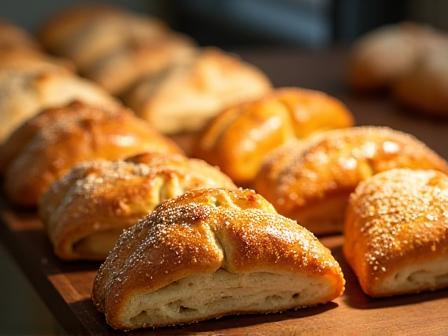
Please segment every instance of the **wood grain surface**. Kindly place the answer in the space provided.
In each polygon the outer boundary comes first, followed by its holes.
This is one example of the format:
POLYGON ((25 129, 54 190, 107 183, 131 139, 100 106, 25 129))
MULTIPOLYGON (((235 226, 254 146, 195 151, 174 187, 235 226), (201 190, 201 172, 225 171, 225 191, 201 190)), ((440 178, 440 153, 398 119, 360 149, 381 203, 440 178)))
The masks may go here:
MULTIPOLYGON (((192 334, 219 335, 448 335, 448 290, 422 294, 382 299, 370 299, 362 293, 356 279, 341 255, 342 236, 322 237, 322 242, 329 247, 343 268, 347 283, 346 294, 333 302, 312 308, 269 315, 256 315, 229 317, 179 328, 163 328, 155 331, 148 330, 126 333, 126 335, 188 335, 192 334)), ((4 199, 1 203, 1 214, 0 237, 57 319, 69 334, 113 335, 122 333, 114 331, 105 324, 103 316, 96 311, 90 300, 90 292, 98 264, 82 262, 63 263, 54 256, 41 224, 33 211, 13 208, 4 199)), ((440 120, 429 120, 397 106, 386 96, 362 97, 353 94, 344 85, 346 55, 344 51, 317 52, 313 53, 288 50, 239 51, 243 58, 257 65, 267 72, 276 86, 300 86, 322 90, 336 96, 344 101, 354 113, 358 124, 367 125, 385 125, 414 134, 443 156, 448 159, 448 122, 440 120)), ((175 139, 188 150, 192 136, 184 135, 175 139)))

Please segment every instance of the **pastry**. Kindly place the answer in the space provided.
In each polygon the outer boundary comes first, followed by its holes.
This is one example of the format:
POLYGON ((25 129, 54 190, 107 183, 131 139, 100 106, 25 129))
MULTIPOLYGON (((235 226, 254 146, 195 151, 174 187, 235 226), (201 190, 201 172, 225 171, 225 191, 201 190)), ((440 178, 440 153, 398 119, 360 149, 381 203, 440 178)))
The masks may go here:
POLYGON ((12 24, 2 19, 0 21, 0 50, 2 53, 6 51, 17 50, 39 50, 39 46, 29 34, 24 30, 19 27, 12 24))
POLYGON ((395 83, 394 92, 396 99, 404 105, 427 114, 444 117, 448 117, 448 38, 447 43, 430 49, 422 56, 416 66, 405 74, 395 83))
POLYGON ((231 180, 215 168, 200 160, 190 159, 175 154, 146 153, 127 161, 90 161, 79 164, 61 179, 55 182, 43 196, 39 208, 42 220, 53 244, 55 252, 59 258, 67 260, 83 259, 104 260, 123 230, 135 224, 138 219, 149 213, 161 202, 180 195, 187 191, 200 188, 221 187, 231 189, 235 187, 231 180))
POLYGON ((157 74, 171 64, 182 60, 191 56, 194 52, 194 45, 192 41, 186 37, 179 35, 172 34, 158 39, 152 39, 148 41, 132 41, 110 52, 103 57, 99 58, 83 71, 87 77, 98 83, 110 93, 120 95, 127 91, 140 79, 157 74))
POLYGON ((104 313, 108 324, 117 329, 131 329, 190 323, 231 314, 278 312, 327 302, 342 294, 344 287, 344 279, 339 266, 329 251, 308 231, 295 222, 277 214, 272 206, 253 191, 245 190, 202 189, 187 193, 177 198, 164 202, 149 215, 121 235, 118 242, 100 269, 94 283, 92 298, 97 308, 104 313))
POLYGON ((106 55, 110 52, 132 40, 149 40, 165 34, 167 30, 163 24, 155 19, 134 14, 125 10, 105 5, 85 5, 68 9, 54 16, 42 29, 40 35, 41 42, 50 50, 73 60, 79 68, 83 70, 98 59, 106 55))
POLYGON ((375 90, 389 88, 397 80, 409 71, 413 69, 422 55, 427 52, 427 48, 433 45, 438 44, 446 38, 443 35, 429 27, 411 23, 403 23, 401 24, 382 27, 369 33, 353 46, 352 56, 350 62, 350 70, 349 79, 353 87, 363 90, 375 90))
POLYGON ((112 160, 119 159, 145 151, 170 152, 180 152, 179 148, 172 142, 155 131, 144 121, 136 117, 129 111, 121 109, 108 110, 78 102, 74 102, 65 106, 45 110, 25 123, 16 131, 12 135, 0 149, 0 168, 4 171, 6 196, 15 203, 24 206, 32 206, 36 204, 40 197, 47 189, 51 183, 63 175, 76 164, 83 161, 95 159, 105 159, 112 160))
POLYGON ((93 104, 111 108, 119 105, 116 101, 100 88, 94 84, 73 75, 64 69, 57 68, 51 69, 40 69, 34 66, 0 70, 0 144, 22 123, 43 109, 49 107, 61 105, 77 99, 93 104))
POLYGON ((224 110, 213 119, 205 128, 197 142, 195 152, 196 156, 203 159, 212 164, 217 165, 236 182, 242 184, 249 184, 255 176, 263 159, 269 152, 290 140, 296 138, 301 139, 307 137, 313 133, 330 129, 348 127, 353 126, 353 120, 351 114, 343 104, 336 99, 317 91, 294 88, 283 88, 254 101, 237 105, 224 110))
POLYGON ((255 180, 255 189, 273 203, 281 214, 299 221, 302 225, 319 234, 342 231, 344 215, 349 195, 361 181, 377 173, 394 168, 433 169, 448 172, 448 163, 418 140, 411 136, 388 128, 372 127, 358 127, 325 132, 310 138, 300 143, 292 143, 284 145, 267 156, 255 180))
POLYGON ((3 51, 0 54, 0 71, 11 70, 31 71, 50 70, 64 71, 73 72, 75 66, 70 61, 63 59, 52 57, 41 53, 41 52, 33 50, 12 49, 3 51))
POLYGON ((355 272, 364 292, 371 296, 390 296, 448 287, 448 176, 438 171, 426 170, 395 169, 373 176, 360 184, 350 198, 344 229, 344 254, 355 272))
POLYGON ((138 115, 147 120, 158 130, 165 133, 177 133, 183 131, 192 131, 200 129, 205 123, 222 109, 233 104, 257 98, 269 91, 271 87, 268 78, 256 68, 230 55, 215 49, 206 49, 189 60, 171 67, 157 76, 153 76, 138 83, 126 99, 127 103, 138 115))

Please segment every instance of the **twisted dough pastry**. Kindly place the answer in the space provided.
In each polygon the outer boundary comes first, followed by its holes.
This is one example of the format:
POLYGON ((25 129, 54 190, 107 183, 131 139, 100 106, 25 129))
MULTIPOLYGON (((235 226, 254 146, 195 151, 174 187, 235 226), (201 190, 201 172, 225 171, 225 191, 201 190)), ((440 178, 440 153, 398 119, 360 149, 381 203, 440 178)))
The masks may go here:
POLYGON ((263 159, 269 152, 290 140, 297 138, 302 139, 313 133, 330 129, 348 127, 353 125, 353 119, 350 113, 344 105, 336 99, 318 91, 295 88, 283 88, 270 93, 255 101, 241 104, 227 109, 216 116, 204 130, 196 144, 195 155, 212 164, 217 165, 236 182, 242 184, 248 184, 252 181, 259 169, 263 159))
POLYGON ((377 173, 394 168, 434 169, 448 172, 448 164, 439 156, 414 137, 388 128, 372 127, 359 127, 325 132, 300 143, 288 144, 272 152, 265 160, 255 180, 255 189, 272 202, 278 211, 285 216, 295 219, 315 233, 326 233, 341 231, 349 194, 355 189, 358 183, 377 173))
POLYGON ((245 190, 202 189, 190 192, 161 204, 155 211, 120 236, 119 241, 100 269, 95 280, 92 298, 98 309, 105 313, 108 324, 117 329, 130 329, 188 323, 235 313, 273 312, 323 303, 338 297, 344 290, 344 281, 341 269, 329 251, 308 231, 293 221, 279 215, 267 201, 253 191, 245 190))
POLYGON ((104 260, 123 230, 136 223, 138 219, 151 212, 159 203, 193 189, 213 187, 235 188, 231 180, 215 168, 200 160, 188 159, 182 156, 156 153, 145 153, 129 159, 128 162, 120 161, 88 161, 77 166, 61 179, 53 184, 40 202, 39 212, 58 257, 66 260, 83 259, 104 260))
POLYGON ((344 228, 344 254, 355 272, 364 291, 370 296, 386 296, 432 290, 448 286, 448 176, 440 172, 429 170, 420 170, 398 169, 384 172, 362 182, 351 196, 344 228))
POLYGON ((51 183, 63 175, 76 164, 83 161, 95 159, 119 159, 145 151, 151 151, 171 153, 181 151, 175 144, 155 131, 144 121, 134 116, 131 112, 119 108, 111 110, 102 109, 79 102, 74 102, 65 106, 46 110, 28 121, 17 130, 0 149, 0 169, 4 172, 6 195, 15 203, 26 206, 32 206, 36 204, 40 197, 47 189, 51 183))

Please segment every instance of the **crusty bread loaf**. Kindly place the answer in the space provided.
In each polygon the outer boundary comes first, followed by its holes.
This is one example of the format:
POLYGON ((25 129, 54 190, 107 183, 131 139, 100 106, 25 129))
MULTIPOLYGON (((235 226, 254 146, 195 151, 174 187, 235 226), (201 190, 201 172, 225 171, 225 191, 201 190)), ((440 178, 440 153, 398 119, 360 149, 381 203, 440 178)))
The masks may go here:
POLYGON ((200 160, 190 159, 174 154, 146 153, 133 158, 128 161, 89 161, 78 165, 62 178, 54 183, 44 195, 40 203, 39 212, 58 257, 66 260, 83 259, 104 260, 123 230, 136 223, 138 219, 151 212, 159 203, 182 194, 190 190, 201 188, 221 187, 231 189, 236 188, 231 180, 217 169, 200 160))
POLYGON ((295 222, 277 214, 272 206, 253 191, 245 190, 202 189, 187 193, 177 198, 163 203, 148 216, 121 235, 119 241, 101 267, 95 280, 92 297, 97 308, 105 314, 107 322, 116 329, 130 329, 189 323, 230 314, 266 312, 273 312, 323 303, 338 297, 343 292, 344 280, 339 266, 329 251, 309 232, 295 222))
POLYGON ((144 121, 134 116, 131 112, 121 109, 108 110, 78 102, 74 102, 65 106, 46 110, 29 120, 13 133, 6 143, 0 147, 0 166, 4 172, 5 178, 5 190, 8 197, 15 203, 26 206, 31 206, 36 204, 39 198, 53 181, 60 177, 76 164, 82 161, 96 159, 119 159, 145 151, 172 152, 180 152, 179 148, 172 142, 155 131, 144 121))
POLYGON ((357 42, 354 47, 352 53, 349 77, 351 83, 355 88, 363 90, 375 90, 389 88, 397 80, 415 67, 421 56, 427 52, 427 48, 446 39, 441 33, 434 30, 429 27, 420 25, 413 23, 403 23, 397 25, 385 26, 371 32, 357 42))
POLYGON ((119 105, 117 102, 98 86, 83 79, 76 77, 64 70, 57 69, 53 70, 47 69, 43 70, 30 68, 26 68, 6 69, 0 72, 0 143, 6 139, 20 124, 40 111, 45 108, 61 105, 69 102, 75 99, 81 100, 91 104, 112 108, 119 105))
POLYGON ((191 131, 200 129, 205 123, 222 109, 230 105, 257 98, 269 91, 271 87, 268 78, 256 68, 230 55, 215 49, 206 49, 186 62, 171 67, 155 78, 151 77, 141 81, 129 95, 127 99, 128 105, 135 110, 138 115, 147 120, 157 129, 165 133, 175 133, 183 131, 191 131))
POLYGON ((207 125, 196 143, 195 155, 212 164, 217 165, 236 182, 242 184, 248 184, 252 181, 259 169, 262 160, 269 152, 290 140, 297 138, 302 139, 316 132, 337 128, 349 127, 353 125, 353 119, 350 113, 344 105, 336 99, 317 91, 295 88, 283 88, 254 101, 240 104, 226 109, 219 114, 207 125))
POLYGON ((344 254, 354 270, 365 293, 372 296, 385 296, 417 292, 448 287, 448 175, 432 170, 395 169, 376 175, 361 183, 351 196, 344 228, 344 254))
POLYGON ((298 143, 287 144, 271 153, 265 160, 255 180, 255 189, 272 202, 279 212, 288 217, 295 219, 315 233, 323 233, 336 232, 342 229, 345 211, 349 195, 361 181, 377 173, 394 168, 433 169, 448 172, 448 163, 415 138, 406 134, 386 128, 372 127, 358 127, 325 132, 298 143))
POLYGON ((448 117, 448 37, 445 43, 432 48, 427 48, 425 53, 421 57, 415 67, 402 76, 395 84, 393 89, 395 96, 399 102, 418 111, 432 115, 444 117, 448 117))
POLYGON ((103 56, 98 58, 87 67, 84 68, 83 73, 89 78, 98 83, 109 92, 120 95, 127 91, 139 80, 145 77, 153 76, 172 64, 181 61, 191 56, 195 52, 194 44, 188 37, 177 34, 170 34, 159 38, 131 41, 111 51, 103 56))
POLYGON ((39 50, 39 46, 29 34, 24 30, 19 27, 12 24, 4 19, 0 19, 0 52, 2 53, 6 51, 16 50, 39 50))

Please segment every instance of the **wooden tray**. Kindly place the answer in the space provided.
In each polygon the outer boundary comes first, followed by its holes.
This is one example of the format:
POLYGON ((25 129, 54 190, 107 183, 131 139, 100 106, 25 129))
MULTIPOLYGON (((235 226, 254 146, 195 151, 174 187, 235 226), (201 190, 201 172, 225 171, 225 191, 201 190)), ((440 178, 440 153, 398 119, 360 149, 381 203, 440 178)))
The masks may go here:
MULTIPOLYGON (((130 335, 216 334, 223 335, 376 335, 381 334, 394 335, 448 335, 448 290, 416 295, 374 300, 362 294, 356 279, 341 255, 342 236, 324 237, 321 241, 329 247, 342 266, 347 282, 346 294, 331 303, 311 308, 279 314, 229 317, 180 328, 165 328, 154 331, 148 330, 126 333, 130 335)), ((50 245, 34 212, 11 208, 5 201, 0 201, 0 237, 57 319, 69 334, 100 335, 123 334, 112 330, 106 325, 103 316, 96 311, 90 299, 90 292, 98 264, 83 262, 62 263, 54 256, 50 245)), ((394 106, 387 97, 363 98, 351 96, 342 84, 345 55, 342 51, 312 54, 289 51, 242 52, 243 57, 263 68, 277 86, 294 85, 321 89, 339 97, 353 110, 359 124, 387 125, 413 133, 441 154, 448 158, 448 124, 440 121, 430 121, 414 116, 407 111, 401 111, 394 106)), ((187 150, 191 139, 185 136, 176 138, 187 150)))

